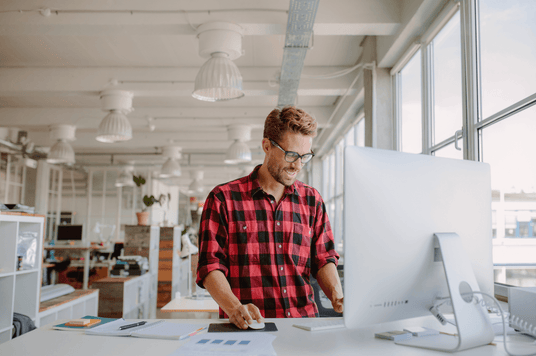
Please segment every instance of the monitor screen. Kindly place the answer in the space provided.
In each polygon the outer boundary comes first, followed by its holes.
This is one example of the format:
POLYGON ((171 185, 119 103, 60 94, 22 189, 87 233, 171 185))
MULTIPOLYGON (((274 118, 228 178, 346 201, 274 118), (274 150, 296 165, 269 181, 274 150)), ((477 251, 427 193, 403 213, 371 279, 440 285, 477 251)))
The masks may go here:
POLYGON ((81 241, 83 237, 82 230, 83 225, 58 225, 58 228, 57 241, 81 241))
POLYGON ((345 149, 344 162, 344 298, 345 307, 344 311, 345 325, 350 328, 422 316, 430 315, 429 309, 435 298, 449 296, 443 264, 434 259, 434 233, 455 233, 459 235, 461 243, 468 256, 480 290, 493 295, 493 284, 490 169, 488 164, 472 161, 441 158, 432 156, 350 146, 345 149))

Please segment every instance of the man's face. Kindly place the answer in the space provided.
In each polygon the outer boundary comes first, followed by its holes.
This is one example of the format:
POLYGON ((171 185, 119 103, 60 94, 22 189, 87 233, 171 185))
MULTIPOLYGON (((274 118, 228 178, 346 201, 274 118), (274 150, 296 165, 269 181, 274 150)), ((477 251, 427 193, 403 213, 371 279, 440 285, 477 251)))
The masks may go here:
MULTIPOLYGON (((269 172, 274 179, 281 184, 287 187, 292 185, 296 179, 297 175, 303 166, 300 158, 291 164, 285 160, 285 152, 270 143, 270 149, 267 153, 267 167, 269 172)), ((278 144, 286 151, 294 151, 301 155, 311 152, 312 138, 298 133, 286 132, 283 136, 282 142, 275 142, 278 144)))

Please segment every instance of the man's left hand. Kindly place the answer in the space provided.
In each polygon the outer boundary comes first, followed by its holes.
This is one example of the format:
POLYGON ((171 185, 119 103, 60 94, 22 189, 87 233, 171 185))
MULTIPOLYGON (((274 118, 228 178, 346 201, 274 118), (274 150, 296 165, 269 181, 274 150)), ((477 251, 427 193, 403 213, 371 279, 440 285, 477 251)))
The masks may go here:
POLYGON ((343 295, 338 293, 339 292, 335 292, 332 294, 332 298, 331 300, 332 306, 335 312, 340 313, 342 313, 344 308, 343 301, 344 298, 343 295))

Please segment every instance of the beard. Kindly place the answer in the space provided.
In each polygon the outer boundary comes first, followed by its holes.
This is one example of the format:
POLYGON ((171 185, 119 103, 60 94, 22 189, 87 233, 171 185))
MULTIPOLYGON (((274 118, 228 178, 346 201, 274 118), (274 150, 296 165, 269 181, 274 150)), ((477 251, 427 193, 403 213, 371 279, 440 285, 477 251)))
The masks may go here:
POLYGON ((297 175, 300 170, 292 168, 292 166, 279 166, 275 164, 271 164, 270 161, 267 166, 269 172, 274 179, 278 182, 286 187, 290 187, 296 180, 297 175), (286 172, 296 172, 295 176, 290 177, 286 172))

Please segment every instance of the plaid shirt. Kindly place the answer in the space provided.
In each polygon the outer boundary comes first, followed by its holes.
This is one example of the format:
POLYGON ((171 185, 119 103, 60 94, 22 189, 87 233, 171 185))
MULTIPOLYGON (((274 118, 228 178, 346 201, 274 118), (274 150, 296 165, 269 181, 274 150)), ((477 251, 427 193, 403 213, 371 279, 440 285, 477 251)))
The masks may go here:
MULTIPOLYGON (((334 241, 324 202, 318 192, 313 188, 298 181, 286 189, 280 203, 276 203, 273 196, 264 192, 258 183, 258 165, 250 175, 222 185, 215 187, 206 199, 199 231, 199 258, 196 283, 202 287, 204 278, 212 271, 219 270, 224 273, 234 294, 242 304, 252 303, 258 307, 262 316, 268 318, 291 317, 316 317, 318 313, 310 280, 310 275, 316 276, 319 269, 329 262, 337 264, 339 257, 334 248, 334 241)), ((220 307, 220 317, 228 318, 220 307)))

